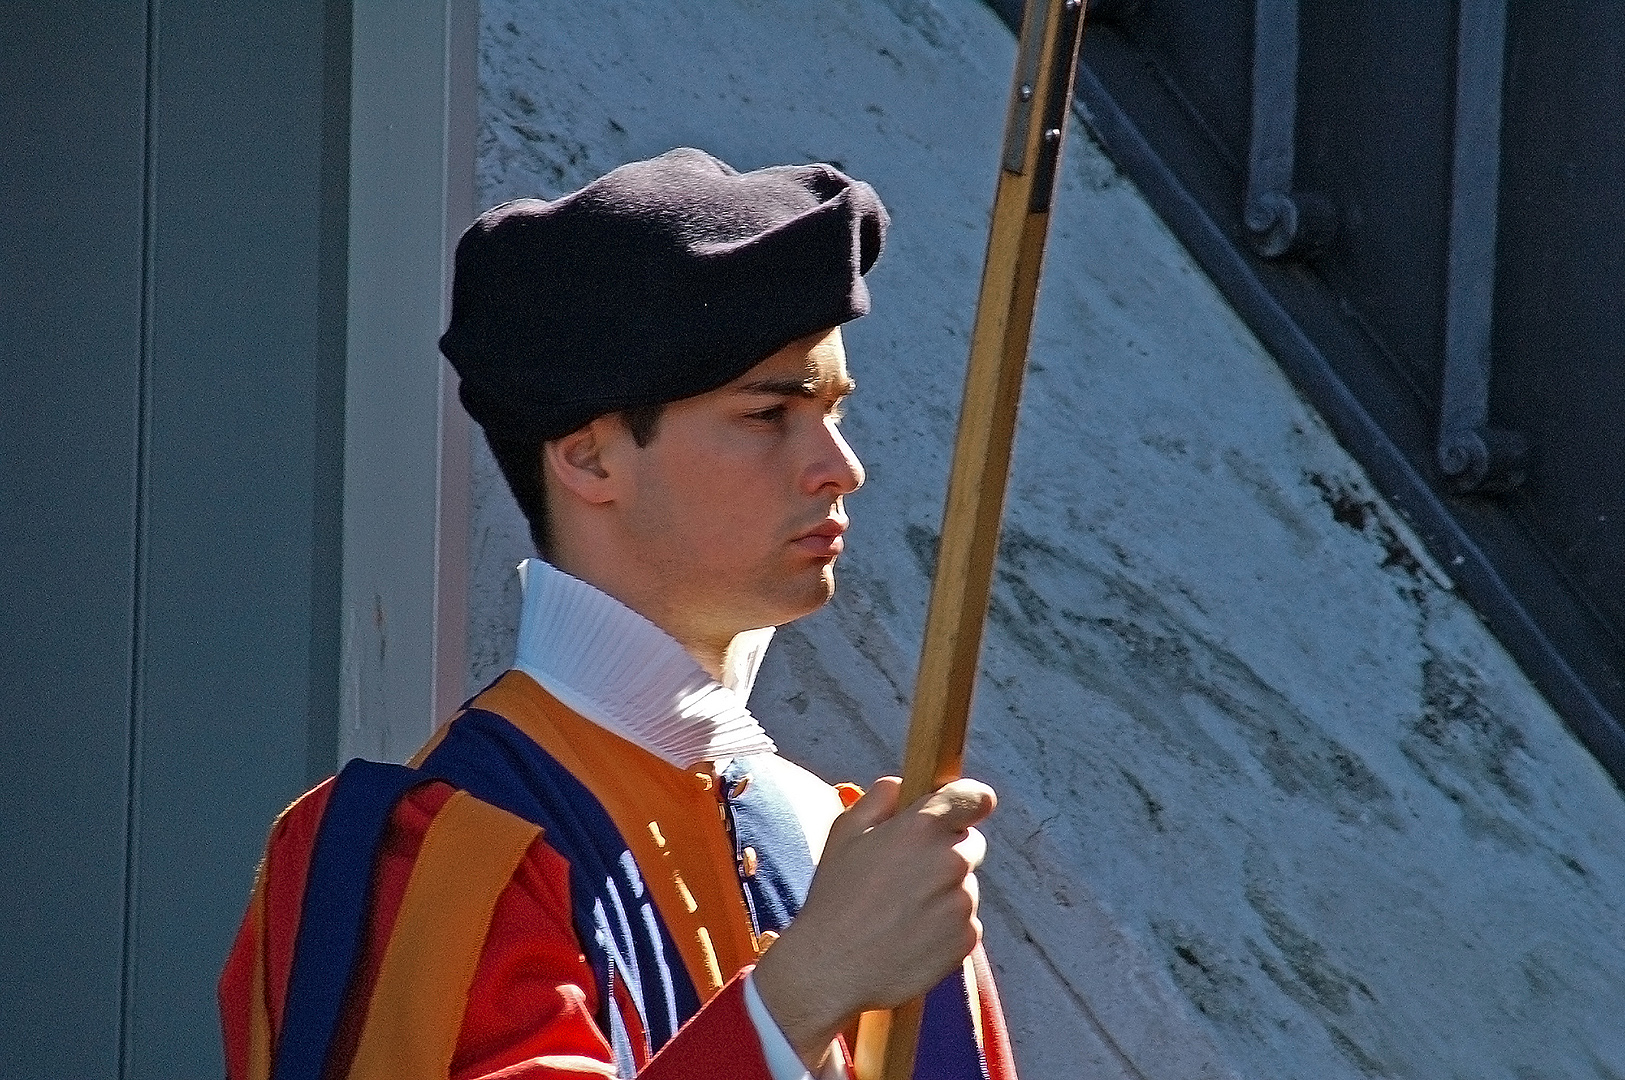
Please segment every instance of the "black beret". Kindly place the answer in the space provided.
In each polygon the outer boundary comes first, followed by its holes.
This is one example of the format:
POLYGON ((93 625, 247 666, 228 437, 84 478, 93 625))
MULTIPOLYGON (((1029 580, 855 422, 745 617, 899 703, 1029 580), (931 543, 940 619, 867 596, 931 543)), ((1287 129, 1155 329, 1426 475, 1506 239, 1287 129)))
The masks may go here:
POLYGON ((874 189, 825 164, 770 167, 743 174, 699 150, 680 148, 647 161, 628 163, 558 200, 521 199, 487 210, 464 234, 457 247, 450 322, 439 346, 461 377, 460 399, 492 438, 547 440, 563 436, 599 416, 628 407, 662 404, 719 388, 792 341, 867 314, 870 298, 862 277, 878 258, 889 218, 874 189))

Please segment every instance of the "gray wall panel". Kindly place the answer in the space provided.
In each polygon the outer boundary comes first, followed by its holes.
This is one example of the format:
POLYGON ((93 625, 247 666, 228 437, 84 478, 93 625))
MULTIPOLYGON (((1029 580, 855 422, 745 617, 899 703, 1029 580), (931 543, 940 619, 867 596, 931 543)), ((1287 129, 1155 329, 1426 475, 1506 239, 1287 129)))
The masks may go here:
POLYGON ((444 713, 462 701, 463 581, 466 575, 467 423, 455 398, 455 379, 435 348, 444 320, 452 246, 472 215, 475 4, 469 0, 362 0, 354 5, 345 448, 343 629, 344 641, 343 712, 337 756, 404 761, 424 742, 444 713))
POLYGON ((338 462, 318 460, 325 360, 319 349, 318 270, 322 255, 324 5, 312 2, 249 7, 188 3, 160 7, 156 72, 154 294, 145 647, 136 812, 137 870, 132 886, 133 973, 129 1076, 157 1078, 220 1072, 213 985, 244 905, 268 822, 305 784, 311 727, 333 724, 332 714, 311 718, 313 559, 321 526, 315 489, 326 471, 337 484, 338 462))
POLYGON ((0 801, 0 908, 18 930, 0 938, 0 1076, 101 1078, 217 1075, 221 1070, 213 988, 272 816, 307 783, 313 758, 329 765, 336 736, 339 495, 341 486, 349 5, 312 2, 225 14, 203 3, 145 6, 89 13, 45 5, 9 16, 0 56, 3 95, 0 353, 8 391, 0 405, 0 557, 4 557, 0 683, 9 693, 12 776, 0 801))
POLYGON ((0 1072, 9 1078, 111 1076, 118 1066, 133 565, 141 325, 142 167, 145 33, 142 4, 98 5, 94 14, 57 4, 8 9, 0 44, 0 361, 0 566, 0 687, 5 691, 8 782, 0 790, 0 905, 9 929, 0 939, 0 1072))

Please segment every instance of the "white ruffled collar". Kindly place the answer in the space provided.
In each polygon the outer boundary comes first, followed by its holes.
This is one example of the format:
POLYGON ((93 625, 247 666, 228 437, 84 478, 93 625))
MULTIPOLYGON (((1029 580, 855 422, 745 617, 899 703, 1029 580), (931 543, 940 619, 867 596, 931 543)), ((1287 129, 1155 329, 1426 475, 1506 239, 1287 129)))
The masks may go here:
POLYGON ((602 591, 538 559, 528 559, 518 567, 523 593, 515 668, 528 675, 566 706, 679 768, 776 750, 772 742, 745 704, 774 629, 769 627, 738 634, 725 653, 722 682, 713 679, 676 640, 639 614, 602 591))

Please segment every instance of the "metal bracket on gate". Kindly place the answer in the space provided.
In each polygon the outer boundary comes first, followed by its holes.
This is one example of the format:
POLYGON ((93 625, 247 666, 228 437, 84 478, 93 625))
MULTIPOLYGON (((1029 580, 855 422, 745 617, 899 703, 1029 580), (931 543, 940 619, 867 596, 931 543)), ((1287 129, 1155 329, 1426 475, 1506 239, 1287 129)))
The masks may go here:
POLYGON ((1454 149, 1449 239, 1446 316, 1437 461, 1451 487, 1458 492, 1501 493, 1517 487, 1526 478, 1527 444, 1519 433, 1488 426, 1499 179, 1506 12, 1505 0, 1461 0, 1458 25, 1454 149))
POLYGON ((1252 110, 1248 176, 1242 218, 1254 250, 1268 259, 1307 253, 1327 241, 1335 230, 1336 215, 1329 201, 1320 196, 1292 191, 1295 156, 1296 101, 1298 65, 1298 0, 1256 0, 1252 76, 1252 110))

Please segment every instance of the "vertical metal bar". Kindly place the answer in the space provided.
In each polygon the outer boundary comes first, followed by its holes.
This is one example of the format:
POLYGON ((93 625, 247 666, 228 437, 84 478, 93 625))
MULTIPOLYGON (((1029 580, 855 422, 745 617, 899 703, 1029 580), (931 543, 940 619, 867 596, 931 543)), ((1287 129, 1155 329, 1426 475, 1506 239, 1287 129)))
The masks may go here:
POLYGON ((1267 257, 1281 256, 1291 247, 1298 229, 1296 210, 1290 196, 1294 166, 1296 79, 1298 63, 1297 0, 1256 0, 1255 7, 1249 166, 1242 217, 1256 251, 1267 257))
POLYGON ((1256 0, 1252 68, 1251 130, 1246 198, 1246 224, 1255 234, 1284 226, 1280 201, 1290 193, 1294 170, 1296 85, 1298 62, 1298 6, 1296 0, 1256 0))
POLYGON ((1297 0, 1256 0, 1253 47, 1251 123, 1248 170, 1242 217, 1254 250, 1268 259, 1304 253, 1329 239, 1335 221, 1330 205, 1324 198, 1294 192, 1297 78, 1299 63, 1299 6, 1297 0))
POLYGON ((1504 491, 1522 480, 1523 443, 1515 433, 1490 430, 1488 420, 1497 225, 1506 13, 1504 0, 1461 0, 1458 19, 1455 128, 1449 239, 1445 337, 1441 384, 1438 464, 1459 491, 1504 491))

